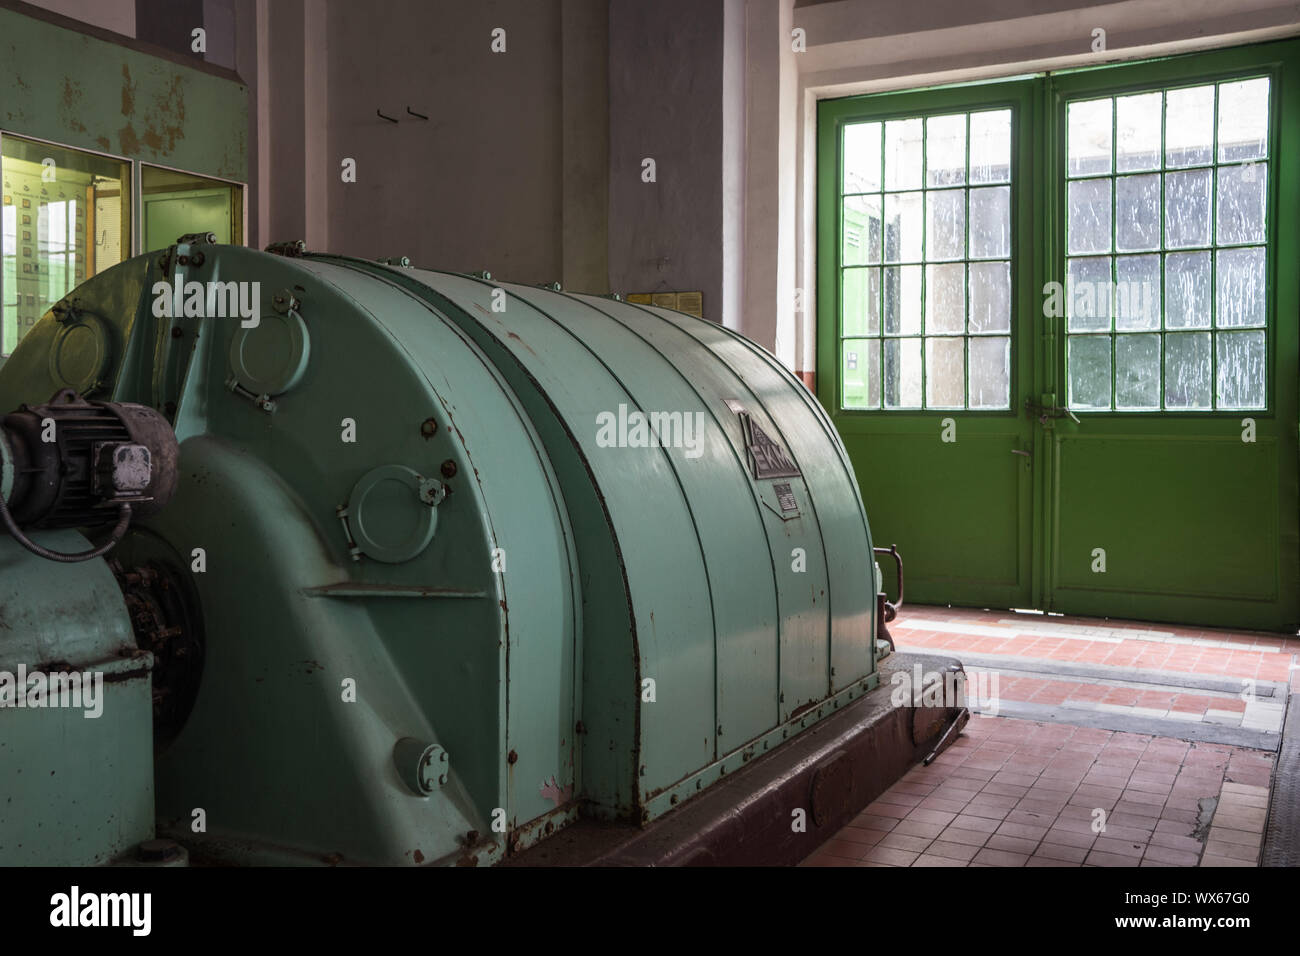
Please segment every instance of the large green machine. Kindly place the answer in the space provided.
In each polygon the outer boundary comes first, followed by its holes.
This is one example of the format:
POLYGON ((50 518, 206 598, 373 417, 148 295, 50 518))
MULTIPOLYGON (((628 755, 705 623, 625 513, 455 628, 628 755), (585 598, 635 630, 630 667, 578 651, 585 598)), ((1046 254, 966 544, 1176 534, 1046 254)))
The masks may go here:
MULTIPOLYGON (((69 295, 29 333, 0 373, 0 408, 71 390, 91 402, 138 403, 172 422, 180 452, 173 498, 137 520, 110 554, 127 606, 109 596, 56 620, 63 641, 129 644, 128 626, 152 663, 154 768, 149 775, 144 729, 111 710, 97 723, 127 737, 140 771, 136 806, 155 788, 157 830, 206 858, 228 862, 493 863, 520 852, 581 818, 646 826, 863 697, 877 684, 878 585, 866 515, 840 440, 813 396, 766 351, 720 326, 671 311, 470 276, 302 252, 300 243, 261 253, 195 236, 97 275, 69 295)), ((96 558, 77 580, 40 580, 30 601, 104 592, 107 568, 96 558)), ((0 663, 43 656, 0 622, 0 663)), ((22 832, 23 819, 0 807, 0 837, 22 832)))

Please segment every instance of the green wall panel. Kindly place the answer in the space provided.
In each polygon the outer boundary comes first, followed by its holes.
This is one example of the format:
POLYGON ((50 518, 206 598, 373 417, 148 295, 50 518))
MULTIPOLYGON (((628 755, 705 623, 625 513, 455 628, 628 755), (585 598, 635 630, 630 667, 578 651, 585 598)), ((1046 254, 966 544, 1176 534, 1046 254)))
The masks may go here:
POLYGON ((0 7, 0 131, 151 162, 239 182, 247 182, 247 89, 241 83, 102 39, 80 33, 0 7))

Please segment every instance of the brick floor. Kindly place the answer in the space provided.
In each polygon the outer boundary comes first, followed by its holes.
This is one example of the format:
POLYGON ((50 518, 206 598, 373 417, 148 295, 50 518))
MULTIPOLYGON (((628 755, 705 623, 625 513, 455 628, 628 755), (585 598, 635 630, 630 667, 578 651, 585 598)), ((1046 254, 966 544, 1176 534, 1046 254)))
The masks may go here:
MULTIPOLYGON (((1141 678, 1119 681, 1031 675, 1002 670, 997 690, 1001 699, 1063 706, 1064 722, 973 716, 960 737, 929 767, 915 767, 805 861, 805 866, 1256 866, 1262 839, 1274 754, 1265 750, 1073 725, 1067 714, 1109 705, 1113 712, 1269 730, 1274 716, 1249 696, 1177 687, 1133 687, 1141 678)), ((1300 641, 1287 636, 1192 629, 1149 624, 925 607, 906 608, 891 630, 899 650, 1015 657, 1019 667, 1062 661, 1131 667, 1147 670, 1281 683, 1284 695, 1269 707, 1285 705, 1285 685, 1300 689, 1294 664, 1300 641)))

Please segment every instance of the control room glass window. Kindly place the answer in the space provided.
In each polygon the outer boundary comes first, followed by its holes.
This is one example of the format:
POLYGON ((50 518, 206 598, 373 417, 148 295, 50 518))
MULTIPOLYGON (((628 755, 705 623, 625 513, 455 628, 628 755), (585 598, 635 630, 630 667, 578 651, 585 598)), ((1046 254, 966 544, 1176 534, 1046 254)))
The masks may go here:
POLYGON ((186 234, 208 232, 215 234, 217 243, 242 245, 243 206, 242 187, 237 185, 182 172, 141 164, 141 183, 143 234, 142 251, 148 252, 166 248, 186 234))
POLYGON ((862 122, 845 126, 842 143, 840 359, 843 407, 856 409, 1008 409, 1010 401, 1012 304, 1011 283, 1011 110, 997 109, 862 122))
POLYGON ((129 165, 125 161, 0 134, 0 184, 3 192, 0 216, 0 301, 4 302, 0 331, 0 354, 7 356, 44 313, 82 281, 118 263, 130 254, 131 242, 129 165))

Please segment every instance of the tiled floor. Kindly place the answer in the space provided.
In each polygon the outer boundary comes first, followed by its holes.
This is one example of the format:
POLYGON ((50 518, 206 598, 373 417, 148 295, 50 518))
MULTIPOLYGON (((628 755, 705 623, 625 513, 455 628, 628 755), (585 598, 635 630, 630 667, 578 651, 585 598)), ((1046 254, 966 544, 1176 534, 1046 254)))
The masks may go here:
POLYGON ((975 710, 1000 716, 973 716, 961 737, 929 767, 916 767, 803 863, 810 866, 1254 866, 1258 858, 1276 748, 1289 686, 1300 690, 1299 641, 1284 636, 928 607, 909 607, 891 629, 899 651, 943 652, 968 661, 975 710))

